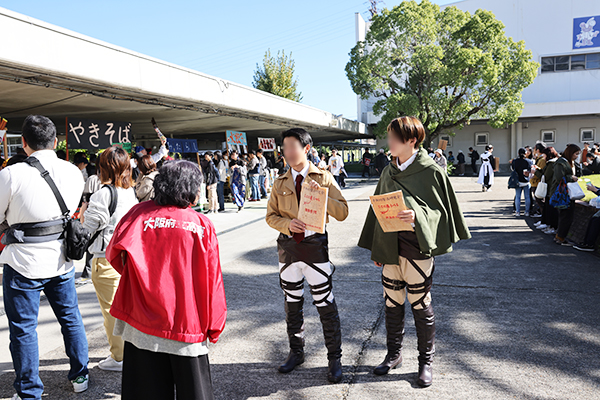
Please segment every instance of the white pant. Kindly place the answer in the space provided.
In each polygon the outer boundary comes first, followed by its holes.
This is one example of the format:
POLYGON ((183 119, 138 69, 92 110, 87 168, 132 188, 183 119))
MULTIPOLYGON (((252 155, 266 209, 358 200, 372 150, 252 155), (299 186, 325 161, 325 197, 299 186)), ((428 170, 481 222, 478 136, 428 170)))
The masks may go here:
POLYGON ((283 289, 286 296, 286 301, 291 302, 298 302, 304 293, 303 284, 305 278, 311 288, 314 302, 317 307, 325 306, 333 301, 334 297, 332 292, 331 275, 333 272, 330 262, 320 263, 315 263, 314 266, 320 269, 323 273, 319 272, 309 265, 301 261, 292 263, 282 271, 285 264, 279 262, 280 279, 288 283, 297 284, 298 290, 283 289))

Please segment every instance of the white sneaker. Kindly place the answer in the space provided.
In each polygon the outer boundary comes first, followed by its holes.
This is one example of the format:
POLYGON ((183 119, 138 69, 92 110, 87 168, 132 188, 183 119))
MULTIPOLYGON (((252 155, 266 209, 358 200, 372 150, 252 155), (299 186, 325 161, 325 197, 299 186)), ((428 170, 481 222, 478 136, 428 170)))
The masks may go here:
POLYGON ((539 223, 541 224, 537 225, 536 229, 541 230, 548 228, 548 225, 547 224, 543 224, 539 223))
POLYGON ((556 234, 556 230, 555 229, 550 227, 550 228, 547 229, 543 231, 545 234, 552 235, 556 234))
POLYGON ((10 399, 13 400, 22 400, 18 394, 16 394, 10 399))
POLYGON ((84 375, 86 376, 80 376, 76 378, 77 379, 71 381, 75 393, 85 392, 88 388, 89 378, 89 374, 84 375))
POLYGON ((118 362, 113 359, 112 356, 108 356, 105 360, 103 360, 98 363, 98 367, 103 370, 109 371, 113 371, 122 372, 123 365, 122 361, 118 362))
POLYGON ((529 213, 527 212, 525 212, 524 215, 525 217, 529 217, 529 213))
POLYGON ((539 221, 533 224, 533 225, 537 227, 541 225, 541 221, 539 221))

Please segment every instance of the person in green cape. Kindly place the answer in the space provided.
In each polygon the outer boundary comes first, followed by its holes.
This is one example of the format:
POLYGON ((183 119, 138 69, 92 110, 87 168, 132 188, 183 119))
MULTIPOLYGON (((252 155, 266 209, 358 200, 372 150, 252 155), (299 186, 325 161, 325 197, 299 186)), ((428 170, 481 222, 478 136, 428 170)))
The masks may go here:
POLYGON ((393 120, 387 128, 387 139, 389 148, 394 160, 384 168, 374 195, 384 194, 401 190, 408 210, 400 211, 397 218, 412 225, 414 231, 383 232, 372 208, 368 212, 358 245, 371 251, 371 258, 377 266, 382 267, 382 279, 385 308, 387 339, 387 354, 383 362, 374 369, 374 374, 383 375, 402 363, 401 352, 405 321, 404 302, 407 297, 413 313, 417 335, 419 368, 417 384, 423 388, 432 384, 432 362, 435 351, 435 319, 430 292, 434 267, 434 257, 450 252, 454 243, 471 237, 448 176, 420 145, 426 136, 424 128, 419 118, 405 116, 393 120))

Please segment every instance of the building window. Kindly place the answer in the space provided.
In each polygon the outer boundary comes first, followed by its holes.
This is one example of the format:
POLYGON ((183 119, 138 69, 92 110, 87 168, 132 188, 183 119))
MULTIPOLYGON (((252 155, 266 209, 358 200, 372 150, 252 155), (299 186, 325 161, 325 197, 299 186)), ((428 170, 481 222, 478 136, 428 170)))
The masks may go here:
POLYGON ((586 55, 586 69, 600 69, 600 53, 596 53, 594 54, 590 54, 586 55))
POLYGON ((580 130, 581 142, 594 142, 595 140, 595 128, 581 128, 580 130))
POLYGON ((555 143, 555 130, 542 130, 541 133, 541 141, 548 144, 552 144, 555 143))
POLYGON ((570 71, 585 70, 600 69, 600 53, 591 53, 589 54, 583 54, 549 57, 542 57, 541 62, 541 73, 570 71))
POLYGON ((489 134, 488 132, 481 132, 479 133, 475 133, 475 145, 478 146, 484 146, 488 145, 489 141, 488 142, 489 134))

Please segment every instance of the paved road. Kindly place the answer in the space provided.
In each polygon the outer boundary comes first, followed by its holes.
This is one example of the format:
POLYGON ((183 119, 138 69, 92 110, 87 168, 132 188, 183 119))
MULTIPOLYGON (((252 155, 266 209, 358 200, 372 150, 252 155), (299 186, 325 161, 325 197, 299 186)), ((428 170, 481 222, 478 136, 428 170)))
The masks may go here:
MULTIPOLYGON (((527 399, 600 399, 600 288, 600 258, 553 244, 551 238, 531 229, 532 220, 510 216, 513 192, 506 189, 506 178, 499 178, 492 192, 482 193, 472 177, 452 178, 474 238, 458 244, 453 253, 437 258, 432 294, 437 318, 437 353, 434 365, 434 385, 427 389, 416 388, 417 357, 414 324, 408 310, 403 366, 384 377, 376 377, 370 371, 385 356, 385 334, 379 269, 369 261, 369 253, 356 247, 375 181, 359 183, 346 191, 350 206, 350 217, 342 223, 334 221, 329 225, 331 259, 335 263, 334 288, 342 320, 345 379, 340 385, 329 384, 325 377, 327 361, 318 314, 308 300, 306 310, 306 362, 290 375, 277 374, 276 367, 287 355, 282 294, 278 286, 275 233, 262 220, 266 203, 257 204, 240 214, 229 213, 213 216, 219 235, 229 311, 228 323, 219 343, 210 347, 210 359, 216 397, 224 400, 247 399, 527 399)), ((95 364, 107 355, 107 347, 91 284, 78 289, 87 326, 91 361, 91 386, 88 392, 74 396, 66 379, 67 361, 51 316, 44 315, 41 368, 48 399, 119 399, 120 375, 99 370, 95 364)), ((13 373, 0 374, 0 398, 9 398, 13 393, 11 386, 13 373)), ((0 326, 0 363, 10 361, 6 349, 7 337, 4 317, 0 326)))

